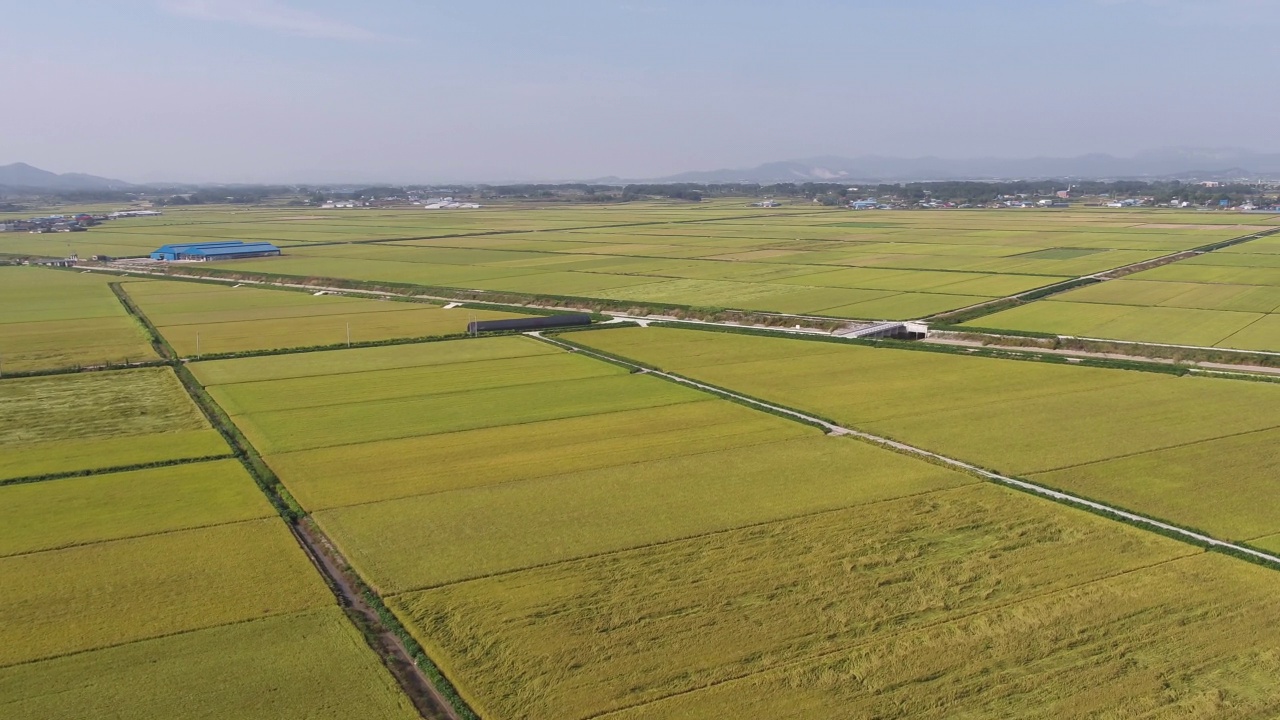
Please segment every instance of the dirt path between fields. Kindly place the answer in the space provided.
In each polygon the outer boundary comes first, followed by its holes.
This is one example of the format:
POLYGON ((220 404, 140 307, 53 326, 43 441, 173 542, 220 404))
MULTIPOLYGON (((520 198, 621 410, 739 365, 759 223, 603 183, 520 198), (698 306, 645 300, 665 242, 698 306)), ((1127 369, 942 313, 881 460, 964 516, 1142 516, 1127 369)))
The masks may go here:
POLYGON ((377 644, 376 650, 421 715, 429 720, 461 720, 451 705, 438 691, 413 660, 412 655, 398 636, 384 626, 373 607, 369 605, 347 574, 349 566, 324 534, 306 521, 290 524, 291 531, 319 572, 326 577, 344 609, 355 616, 359 625, 371 631, 372 638, 377 644))

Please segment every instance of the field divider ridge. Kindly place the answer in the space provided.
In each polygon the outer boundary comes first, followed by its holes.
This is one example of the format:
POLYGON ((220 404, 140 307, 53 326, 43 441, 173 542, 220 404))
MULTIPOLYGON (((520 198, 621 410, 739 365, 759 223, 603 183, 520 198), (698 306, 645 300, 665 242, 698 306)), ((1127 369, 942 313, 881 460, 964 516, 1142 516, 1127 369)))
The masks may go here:
POLYGON ((0 487, 15 485, 95 476, 99 475, 130 472, 144 470, 233 459, 237 457, 233 452, 220 454, 187 458, 180 458, 143 463, 49 473, 38 475, 0 479, 0 487))
POLYGON ((1280 556, 1244 545, 1226 541, 1161 520, 1019 478, 1003 475, 973 464, 892 439, 843 426, 826 419, 631 361, 625 358, 557 338, 549 338, 538 332, 529 332, 530 336, 574 352, 630 365, 637 371, 720 396, 731 398, 742 404, 796 421, 822 428, 830 435, 850 437, 981 477, 997 484, 1044 498, 1065 505, 1097 514, 1200 547, 1217 551, 1275 569, 1280 569, 1280 556))

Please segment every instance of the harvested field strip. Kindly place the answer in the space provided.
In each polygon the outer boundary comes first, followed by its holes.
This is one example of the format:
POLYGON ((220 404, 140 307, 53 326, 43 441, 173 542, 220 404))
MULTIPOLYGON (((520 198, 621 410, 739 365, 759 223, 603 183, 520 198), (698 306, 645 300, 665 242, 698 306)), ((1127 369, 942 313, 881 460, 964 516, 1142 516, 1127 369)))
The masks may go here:
POLYGON ((266 455, 309 449, 431 434, 669 405, 706 399, 704 394, 649 377, 621 375, 462 392, 436 396, 404 398, 358 404, 263 412, 235 417, 236 422, 255 448, 266 455))
MULTIPOLYGON (((589 717, 817 657, 1041 598, 1070 597, 1074 589, 1144 568, 1161 568, 1198 550, 1081 512, 1048 505, 1022 494, 983 484, 773 522, 394 596, 390 603, 460 685, 467 699, 486 717, 589 717)), ((828 709, 813 716, 831 716, 839 706, 836 688, 827 688, 828 709)))
POLYGON ((187 631, 330 605, 333 597, 300 551, 289 532, 274 518, 0 558, 0 612, 7 620, 0 628, 0 667, 23 663, 187 631))
POLYGON ((480 486, 534 480, 544 477, 672 457, 695 455, 733 447, 744 447, 813 434, 811 430, 795 423, 781 423, 770 416, 730 403, 707 400, 660 407, 361 444, 268 456, 267 462, 303 506, 313 511, 480 486))
POLYGON ((239 463, 233 459, 67 479, 50 482, 0 487, 0 557, 98 542, 275 516, 275 512, 239 463))
POLYGON ((553 355, 536 355, 510 359, 482 360, 466 363, 368 371, 336 382, 333 376, 316 376, 218 386, 210 390, 211 395, 231 415, 302 408, 366 403, 410 397, 422 397, 549 382, 566 381, 628 374, 623 368, 567 353, 553 355))
POLYGON ((284 356, 274 356, 195 363, 190 366, 193 373, 206 387, 228 384, 315 376, 356 375, 375 370, 469 363, 486 360, 544 355, 562 354, 561 350, 522 336, 473 339, 462 342, 449 342, 355 349, 284 356))
POLYGON ((1269 680, 1280 668, 1271 649, 1280 639, 1274 576, 1269 570, 1206 553, 899 635, 860 644, 813 659, 606 715, 610 718, 678 718, 711 716, 774 717, 790 714, 823 716, 838 712, 873 717, 951 718, 956 706, 938 698, 966 698, 965 709, 985 717, 1014 716, 1032 718, 1094 717, 1115 714, 1131 717, 1270 717, 1280 710, 1280 694, 1269 680), (1230 698, 1229 711, 1211 698, 1230 698))
POLYGON ((527 482, 477 488, 318 512, 315 518, 363 575, 383 593, 395 593, 540 565, 765 522, 978 482, 975 478, 854 441, 820 436, 568 474, 527 482), (410 550, 426 542, 433 548, 429 555, 410 550))
POLYGON ((231 450, 216 430, 205 429, 118 437, 92 438, 0 445, 0 484, 13 479, 77 473, 107 469, 166 463, 196 458, 209 458, 231 454, 231 450))
POLYGON ((65 657, 0 669, 0 715, 11 720, 43 720, 76 717, 126 717, 141 720, 166 720, 175 716, 178 699, 185 717, 265 720, 288 717, 321 720, 347 720, 358 717, 411 720, 420 717, 338 607, 332 607, 193 631, 65 657))

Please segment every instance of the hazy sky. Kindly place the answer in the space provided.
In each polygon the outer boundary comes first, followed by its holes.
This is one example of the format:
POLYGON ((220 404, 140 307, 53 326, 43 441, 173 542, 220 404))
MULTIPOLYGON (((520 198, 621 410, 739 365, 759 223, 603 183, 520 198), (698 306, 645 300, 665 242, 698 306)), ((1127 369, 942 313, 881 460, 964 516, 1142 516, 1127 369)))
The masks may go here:
POLYGON ((351 0, 44 0, 5 3, 0 68, 5 108, 0 114, 0 164, 21 160, 56 172, 81 171, 135 181, 442 181, 646 177, 817 155, 980 156, 1023 157, 1106 152, 1123 155, 1161 146, 1238 146, 1278 152, 1280 3, 1275 0, 929 0, 829 1, 559 0, 554 2, 351 0))

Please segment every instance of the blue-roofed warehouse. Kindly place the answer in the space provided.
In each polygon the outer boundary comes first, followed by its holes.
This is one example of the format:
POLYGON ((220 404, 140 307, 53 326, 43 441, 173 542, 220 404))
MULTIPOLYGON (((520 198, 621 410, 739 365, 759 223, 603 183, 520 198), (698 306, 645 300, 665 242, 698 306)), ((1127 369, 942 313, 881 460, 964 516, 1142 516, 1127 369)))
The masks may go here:
POLYGON ((278 256, 282 252, 274 245, 267 242, 219 241, 183 244, 170 244, 162 246, 150 254, 151 259, 168 261, 187 260, 201 261, 278 256))

